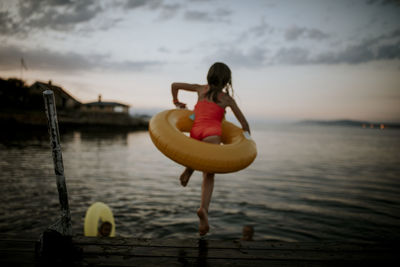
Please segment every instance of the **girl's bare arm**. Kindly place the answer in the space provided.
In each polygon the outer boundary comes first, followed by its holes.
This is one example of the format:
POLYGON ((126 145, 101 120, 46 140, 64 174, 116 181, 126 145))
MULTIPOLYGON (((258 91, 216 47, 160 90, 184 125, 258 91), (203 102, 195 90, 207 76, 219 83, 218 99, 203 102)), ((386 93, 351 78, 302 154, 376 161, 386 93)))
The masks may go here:
POLYGON ((248 131, 250 134, 250 130, 249 125, 245 117, 240 109, 237 105, 235 101, 232 97, 228 96, 227 99, 228 106, 231 108, 235 116, 241 125, 243 130, 246 131, 248 131))
POLYGON ((179 102, 178 97, 178 91, 181 90, 196 92, 198 92, 198 94, 203 86, 198 84, 180 83, 172 83, 171 86, 171 91, 173 99, 174 104, 178 107, 181 108, 185 108, 187 104, 179 102))

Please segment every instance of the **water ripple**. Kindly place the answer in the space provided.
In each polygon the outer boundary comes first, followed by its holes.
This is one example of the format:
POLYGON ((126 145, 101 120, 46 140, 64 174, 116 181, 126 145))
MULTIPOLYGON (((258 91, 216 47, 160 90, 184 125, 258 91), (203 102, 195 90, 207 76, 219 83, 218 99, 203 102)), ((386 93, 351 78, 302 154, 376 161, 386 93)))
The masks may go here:
MULTIPOLYGON (((248 169, 232 174, 216 175, 213 196, 209 211, 211 228, 210 238, 239 239, 244 225, 252 225, 255 229, 255 239, 291 241, 348 240, 354 241, 394 239, 400 239, 400 182, 399 131, 365 131, 353 128, 307 128, 287 126, 254 131, 253 135, 258 147, 258 158, 248 169)), ((147 132, 119 133, 100 133, 74 132, 62 134, 63 155, 74 234, 82 234, 84 217, 87 209, 94 202, 101 201, 109 205, 115 214, 117 235, 147 238, 196 238, 198 223, 196 212, 200 202, 202 175, 196 171, 186 188, 180 186, 178 178, 183 169, 157 151, 152 144, 147 132)), ((56 220, 60 214, 51 152, 46 138, 26 138, 22 140, 0 140, 0 202, 6 204, 0 205, 0 233, 10 232, 38 234, 56 220)))

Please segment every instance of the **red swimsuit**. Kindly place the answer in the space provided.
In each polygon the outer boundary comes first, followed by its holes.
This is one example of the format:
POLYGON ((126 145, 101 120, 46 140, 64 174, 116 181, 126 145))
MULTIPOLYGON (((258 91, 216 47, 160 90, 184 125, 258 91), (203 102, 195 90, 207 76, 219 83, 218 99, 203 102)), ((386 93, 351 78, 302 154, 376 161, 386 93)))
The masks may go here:
POLYGON ((191 137, 200 141, 209 136, 221 136, 222 132, 221 123, 224 116, 225 110, 217 104, 203 99, 196 104, 194 110, 195 118, 190 134, 191 137))

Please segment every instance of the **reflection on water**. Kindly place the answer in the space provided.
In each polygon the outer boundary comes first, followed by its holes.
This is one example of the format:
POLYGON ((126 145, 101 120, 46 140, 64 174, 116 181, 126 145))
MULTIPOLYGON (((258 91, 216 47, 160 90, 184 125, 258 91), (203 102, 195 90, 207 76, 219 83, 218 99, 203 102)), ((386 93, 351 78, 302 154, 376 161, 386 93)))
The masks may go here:
MULTIPOLYGON (((393 130, 385 131, 340 127, 307 127, 288 125, 254 130, 253 137, 257 143, 259 153, 255 162, 247 169, 233 174, 217 175, 210 211, 211 239, 240 239, 243 225, 252 225, 255 230, 254 239, 311 241, 341 239, 356 241, 400 238, 400 180, 400 131, 393 130)), ((178 177, 183 168, 165 157, 153 146, 147 132, 85 131, 63 132, 61 141, 74 233, 83 234, 83 221, 87 208, 96 201, 102 201, 111 207, 115 215, 117 235, 151 238, 178 238, 197 237, 197 218, 195 212, 199 206, 201 186, 201 174, 196 172, 186 188, 179 186, 178 177)), ((59 206, 48 136, 46 131, 26 132, 1 137, 0 146, 0 233, 10 232, 38 234, 55 221, 59 214, 59 206)))

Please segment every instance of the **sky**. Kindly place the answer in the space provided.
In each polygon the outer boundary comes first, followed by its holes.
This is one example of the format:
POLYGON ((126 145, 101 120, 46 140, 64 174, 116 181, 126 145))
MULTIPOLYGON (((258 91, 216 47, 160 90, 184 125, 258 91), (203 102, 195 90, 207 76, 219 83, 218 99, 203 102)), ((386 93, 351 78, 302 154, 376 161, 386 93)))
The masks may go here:
MULTIPOLYGON (((247 1, 233 0, 88 0, 84 1, 64 0, 0 0, 0 78, 20 77, 29 84, 38 81, 48 81, 61 86, 80 101, 87 102, 95 101, 101 93, 103 101, 116 101, 130 105, 133 113, 152 113, 165 109, 173 108, 170 86, 172 82, 184 82, 205 84, 208 69, 214 62, 223 61, 231 68, 236 101, 247 118, 260 120, 347 119, 386 122, 400 122, 400 0, 251 0, 247 1), (22 57, 27 69, 20 67, 22 57)), ((196 94, 181 91, 178 97, 192 109, 197 99, 196 94)))

